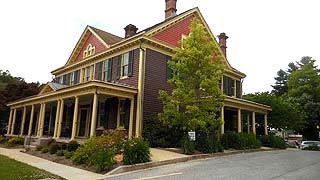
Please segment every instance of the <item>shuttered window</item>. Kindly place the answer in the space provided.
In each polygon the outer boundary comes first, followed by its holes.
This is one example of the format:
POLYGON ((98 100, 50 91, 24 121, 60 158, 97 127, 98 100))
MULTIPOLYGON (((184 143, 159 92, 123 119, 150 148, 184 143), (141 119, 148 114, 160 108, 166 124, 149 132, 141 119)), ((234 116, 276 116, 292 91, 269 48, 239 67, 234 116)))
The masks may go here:
POLYGON ((111 81, 112 77, 112 59, 108 59, 110 60, 104 61, 103 72, 104 81, 111 81))
POLYGON ((103 63, 104 62, 98 62, 100 63, 96 63, 95 68, 95 80, 102 80, 102 71, 103 65, 102 67, 103 63))

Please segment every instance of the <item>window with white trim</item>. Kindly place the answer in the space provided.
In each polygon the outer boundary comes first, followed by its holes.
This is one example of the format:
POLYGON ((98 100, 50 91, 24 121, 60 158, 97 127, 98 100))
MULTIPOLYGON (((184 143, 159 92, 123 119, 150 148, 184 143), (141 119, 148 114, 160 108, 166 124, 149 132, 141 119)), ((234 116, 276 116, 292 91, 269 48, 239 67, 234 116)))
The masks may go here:
POLYGON ((126 53, 122 55, 121 64, 121 77, 126 77, 128 76, 129 68, 129 53, 126 53))

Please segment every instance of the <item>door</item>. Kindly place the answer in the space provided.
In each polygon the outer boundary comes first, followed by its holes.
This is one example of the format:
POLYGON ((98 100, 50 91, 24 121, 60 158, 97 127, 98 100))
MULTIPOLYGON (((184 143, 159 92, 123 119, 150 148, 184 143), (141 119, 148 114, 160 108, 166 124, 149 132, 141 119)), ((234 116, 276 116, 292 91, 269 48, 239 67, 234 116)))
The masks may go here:
POLYGON ((87 126, 88 114, 88 109, 80 109, 80 117, 79 121, 78 136, 82 137, 87 135, 86 134, 86 132, 85 134, 87 126))

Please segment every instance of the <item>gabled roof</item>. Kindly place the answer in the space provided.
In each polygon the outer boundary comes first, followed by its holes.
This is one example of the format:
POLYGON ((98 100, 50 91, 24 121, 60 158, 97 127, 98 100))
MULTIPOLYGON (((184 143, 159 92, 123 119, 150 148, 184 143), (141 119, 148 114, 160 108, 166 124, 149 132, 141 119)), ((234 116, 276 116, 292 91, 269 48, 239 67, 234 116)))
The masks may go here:
POLYGON ((123 40, 124 39, 120 37, 104 31, 94 27, 90 26, 88 27, 91 28, 105 43, 109 45, 112 45, 123 40))
POLYGON ((39 95, 50 92, 56 91, 60 89, 62 89, 68 87, 67 85, 57 84, 59 83, 48 82, 50 83, 48 83, 43 87, 39 93, 39 95))

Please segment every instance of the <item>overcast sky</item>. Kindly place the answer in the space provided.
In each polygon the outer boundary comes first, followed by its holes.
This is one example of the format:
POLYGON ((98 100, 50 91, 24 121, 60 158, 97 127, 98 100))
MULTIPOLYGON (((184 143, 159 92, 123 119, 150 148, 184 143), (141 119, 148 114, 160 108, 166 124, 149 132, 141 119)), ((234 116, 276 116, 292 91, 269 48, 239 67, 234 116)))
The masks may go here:
MULTIPOLYGON (((39 0, 8 0, 0 2, 0 69, 10 71, 13 76, 23 77, 28 82, 37 82, 44 83, 52 80, 51 71, 65 64, 86 26, 90 25, 122 37, 124 36, 124 27, 130 23, 135 25, 141 30, 164 20, 165 0, 53 0, 49 1, 39 0)), ((289 62, 298 61, 304 56, 310 56, 317 60, 319 66, 320 56, 320 18, 319 1, 314 0, 210 0, 177 0, 177 6, 178 14, 194 7, 198 7, 215 36, 224 31, 229 37, 227 44, 227 52, 228 60, 233 67, 243 72, 248 76, 244 80, 243 89, 245 93, 250 93, 266 91, 270 91, 277 71, 281 69, 286 69, 289 62)))

